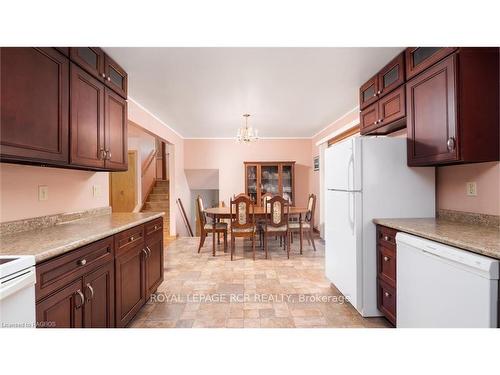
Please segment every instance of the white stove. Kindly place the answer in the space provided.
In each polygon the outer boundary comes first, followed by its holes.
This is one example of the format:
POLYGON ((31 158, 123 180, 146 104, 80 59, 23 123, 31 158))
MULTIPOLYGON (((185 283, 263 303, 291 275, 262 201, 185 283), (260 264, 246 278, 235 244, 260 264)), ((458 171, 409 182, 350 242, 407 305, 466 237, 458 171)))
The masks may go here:
POLYGON ((35 260, 34 256, 0 256, 0 328, 35 328, 36 321, 35 316, 35 284, 36 280, 35 265, 35 260))

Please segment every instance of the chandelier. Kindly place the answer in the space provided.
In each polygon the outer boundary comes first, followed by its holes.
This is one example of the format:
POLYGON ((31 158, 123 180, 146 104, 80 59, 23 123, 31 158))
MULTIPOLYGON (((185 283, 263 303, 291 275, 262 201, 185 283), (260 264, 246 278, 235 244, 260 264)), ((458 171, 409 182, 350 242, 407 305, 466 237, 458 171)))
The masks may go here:
POLYGON ((247 144, 255 141, 258 140, 258 130, 248 126, 248 117, 250 117, 250 114, 243 114, 243 117, 245 117, 245 126, 241 128, 239 128, 237 134, 236 139, 238 143, 243 143, 247 144))

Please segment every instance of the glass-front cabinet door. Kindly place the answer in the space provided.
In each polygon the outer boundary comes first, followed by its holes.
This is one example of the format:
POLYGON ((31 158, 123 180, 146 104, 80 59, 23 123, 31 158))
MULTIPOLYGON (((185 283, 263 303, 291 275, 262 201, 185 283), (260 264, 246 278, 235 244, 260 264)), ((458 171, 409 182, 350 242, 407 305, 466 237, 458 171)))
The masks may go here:
POLYGON ((456 50, 456 47, 408 47, 405 52, 406 66, 406 74, 407 80, 415 76, 437 62, 441 60, 456 50))
POLYGON ((379 77, 379 85, 378 83, 379 91, 377 92, 379 96, 383 96, 401 85, 404 81, 404 53, 402 53, 397 56, 382 69, 378 75, 379 77))
POLYGON ((252 200, 257 205, 259 197, 258 180, 257 181, 258 174, 258 166, 255 164, 246 164, 246 193, 252 200))
POLYGON ((261 165, 261 195, 268 193, 275 195, 280 194, 279 177, 279 169, 278 165, 261 165))
POLYGON ((361 86, 359 96, 360 94, 359 104, 360 102, 360 109, 364 109, 369 105, 377 100, 378 85, 378 81, 377 76, 375 76, 361 86))
POLYGON ((104 79, 104 52, 100 48, 96 47, 70 47, 70 55, 71 59, 95 77, 101 80, 104 79))
POLYGON ((105 82, 107 86, 111 88, 119 94, 126 99, 127 97, 127 74, 124 69, 119 66, 116 62, 107 55, 105 57, 105 82))
POLYGON ((294 204, 293 187, 293 165, 291 164, 285 164, 283 165, 282 166, 282 194, 283 198, 287 199, 290 204, 292 205, 294 204))

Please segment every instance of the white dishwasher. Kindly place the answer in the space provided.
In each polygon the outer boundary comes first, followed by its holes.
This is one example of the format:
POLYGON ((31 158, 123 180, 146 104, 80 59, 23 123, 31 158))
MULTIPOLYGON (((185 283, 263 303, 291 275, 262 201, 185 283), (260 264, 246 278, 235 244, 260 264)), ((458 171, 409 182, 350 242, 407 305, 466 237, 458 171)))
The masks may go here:
POLYGON ((404 233, 398 233, 396 237, 397 253, 397 327, 436 328, 498 327, 499 301, 499 260, 483 256, 442 244, 404 233))

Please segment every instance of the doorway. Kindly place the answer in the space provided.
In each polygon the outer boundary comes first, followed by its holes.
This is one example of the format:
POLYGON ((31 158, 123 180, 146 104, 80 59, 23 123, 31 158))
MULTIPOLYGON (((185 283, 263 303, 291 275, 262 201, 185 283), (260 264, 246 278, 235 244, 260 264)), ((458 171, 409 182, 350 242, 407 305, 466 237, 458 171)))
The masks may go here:
POLYGON ((112 208, 112 212, 133 212, 135 208, 137 199, 137 181, 136 177, 137 167, 136 165, 137 161, 137 151, 133 150, 134 151, 128 151, 128 167, 127 171, 121 172, 110 172, 110 204, 112 208))

